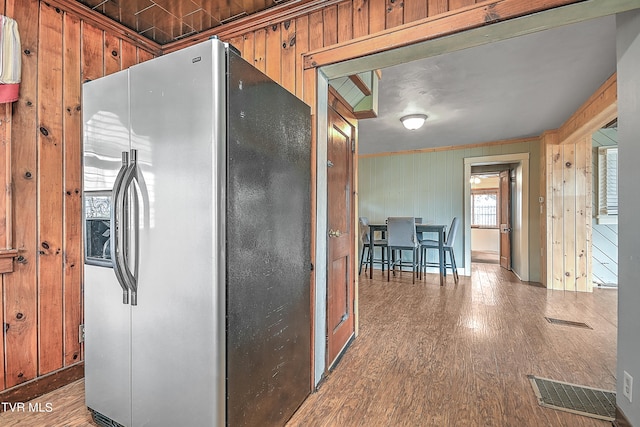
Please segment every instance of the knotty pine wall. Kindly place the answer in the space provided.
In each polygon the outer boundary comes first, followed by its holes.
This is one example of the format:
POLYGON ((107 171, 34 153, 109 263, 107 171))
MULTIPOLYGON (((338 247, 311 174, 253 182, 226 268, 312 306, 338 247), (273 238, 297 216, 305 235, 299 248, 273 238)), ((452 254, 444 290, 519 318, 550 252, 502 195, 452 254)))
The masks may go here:
POLYGON ((222 30, 219 35, 221 39, 228 42, 242 52, 242 57, 293 93, 301 97, 303 85, 301 55, 311 51, 375 33, 424 18, 440 14, 466 6, 482 2, 473 0, 348 0, 342 1, 328 0, 326 6, 305 12, 297 16, 286 17, 281 20, 275 18, 247 30, 244 26, 235 30, 222 30))
POLYGON ((132 42, 107 33, 75 16, 37 0, 1 0, 0 12, 18 22, 22 51, 22 80, 19 101, 0 106, 0 136, 2 140, 1 160, 11 175, 0 174, 0 178, 12 205, 12 212, 7 212, 5 198, 0 200, 0 246, 19 249, 13 272, 2 274, 2 309, 0 313, 5 337, 0 344, 0 358, 5 369, 0 369, 0 390, 7 389, 80 362, 83 358, 79 336, 79 326, 83 320, 82 297, 82 253, 81 82, 106 75, 151 58, 152 54, 135 46, 132 42))

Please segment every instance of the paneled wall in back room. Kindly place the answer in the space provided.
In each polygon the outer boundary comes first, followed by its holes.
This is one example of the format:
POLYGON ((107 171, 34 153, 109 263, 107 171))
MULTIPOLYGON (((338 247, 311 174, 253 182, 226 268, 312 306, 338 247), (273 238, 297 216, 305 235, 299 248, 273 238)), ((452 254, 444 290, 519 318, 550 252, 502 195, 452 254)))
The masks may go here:
POLYGON ((13 272, 2 274, 2 309, 0 316, 3 324, 4 338, 0 344, 0 358, 5 369, 0 369, 0 391, 77 364, 83 360, 82 346, 79 340, 79 326, 82 322, 82 185, 81 82, 109 74, 153 57, 152 53, 139 48, 129 40, 106 32, 60 9, 36 0, 1 0, 0 13, 17 20, 21 40, 22 62, 20 97, 18 101, 0 106, 0 134, 3 139, 2 164, 8 165, 3 177, 11 185, 5 186, 12 205, 11 211, 3 210, 0 234, 4 248, 18 250, 13 272))

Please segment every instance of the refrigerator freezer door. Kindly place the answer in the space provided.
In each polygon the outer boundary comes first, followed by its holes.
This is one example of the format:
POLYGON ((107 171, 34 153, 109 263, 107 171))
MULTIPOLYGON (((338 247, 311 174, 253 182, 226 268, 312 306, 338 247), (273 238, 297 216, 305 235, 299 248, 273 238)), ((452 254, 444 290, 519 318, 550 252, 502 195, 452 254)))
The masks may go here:
POLYGON ((229 53, 229 114, 227 210, 227 360, 228 426, 283 426, 310 392, 310 139, 310 108, 235 54, 229 53))
POLYGON ((131 95, 132 148, 137 150, 139 175, 139 272, 137 306, 132 307, 132 377, 134 426, 211 426, 224 424, 224 296, 218 295, 218 261, 224 257, 217 242, 218 202, 223 197, 218 175, 224 176, 224 156, 219 157, 218 149, 225 139, 224 92, 224 47, 219 41, 210 41, 131 67, 131 95))
MULTIPOLYGON (((85 375, 86 403, 88 407, 124 425, 131 425, 130 348, 130 306, 123 303, 122 290, 116 278, 108 256, 104 256, 101 263, 95 261, 101 251, 96 251, 85 258, 84 297, 85 323, 85 375)), ((102 237, 108 235, 110 230, 96 227, 108 227, 108 219, 97 224, 90 218, 100 214, 90 213, 102 210, 104 215, 108 215, 110 207, 101 206, 110 202, 110 193, 121 164, 121 152, 129 150, 128 73, 124 71, 84 84, 83 89, 84 155, 85 225, 84 236, 93 241, 91 233, 98 231, 102 237)), ((96 242, 85 241, 85 246, 90 249, 96 242)), ((100 242, 106 247, 102 253, 108 253, 107 240, 100 242)))

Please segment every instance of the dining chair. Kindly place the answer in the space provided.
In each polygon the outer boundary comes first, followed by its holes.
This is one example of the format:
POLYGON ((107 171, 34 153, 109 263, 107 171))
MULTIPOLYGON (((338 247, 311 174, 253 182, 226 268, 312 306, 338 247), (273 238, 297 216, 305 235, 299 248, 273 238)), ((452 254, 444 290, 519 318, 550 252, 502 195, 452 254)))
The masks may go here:
MULTIPOLYGON (((454 217, 445 241, 443 245, 444 253, 444 263, 445 269, 444 274, 446 277, 446 269, 451 268, 454 278, 455 283, 458 283, 459 279, 454 252, 454 244, 459 225, 459 217, 454 217), (447 264, 447 253, 449 254, 450 262, 447 264)), ((432 249, 438 250, 439 248, 437 240, 424 239, 420 243, 420 267, 422 271, 426 271, 426 266, 439 266, 439 264, 431 263, 427 262, 427 250, 432 249)))
MULTIPOLYGON (((370 249, 370 240, 371 238, 369 228, 369 221, 367 217, 359 217, 359 229, 360 241, 362 245, 362 249, 359 268, 359 275, 361 274, 363 265, 365 266, 365 272, 366 272, 372 257, 374 257, 374 253, 370 249), (365 257, 365 251, 366 253, 366 260, 365 257)), ((381 247, 381 258, 379 259, 373 258, 373 264, 381 264, 383 273, 384 272, 385 260, 385 255, 387 243, 387 239, 374 239, 373 242, 374 247, 381 247)))
POLYGON ((412 250, 412 282, 415 283, 415 278, 417 273, 418 259, 418 252, 419 244, 416 232, 415 217, 389 217, 387 221, 387 279, 390 280, 390 271, 393 267, 395 275, 395 265, 399 266, 401 272, 403 266, 408 265, 402 261, 402 251, 412 250), (394 256, 397 250, 399 256, 394 256), (393 262, 389 261, 393 258, 393 262))

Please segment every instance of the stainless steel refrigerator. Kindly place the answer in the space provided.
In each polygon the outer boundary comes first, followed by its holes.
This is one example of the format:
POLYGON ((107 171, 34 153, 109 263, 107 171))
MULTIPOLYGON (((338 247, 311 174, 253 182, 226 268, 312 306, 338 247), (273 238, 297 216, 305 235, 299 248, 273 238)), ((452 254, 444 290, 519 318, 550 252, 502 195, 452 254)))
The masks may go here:
POLYGON ((98 424, 106 426, 260 426, 283 425, 310 392, 310 108, 242 59, 230 46, 213 39, 83 84, 84 157, 85 315, 85 372, 86 402, 98 424))

